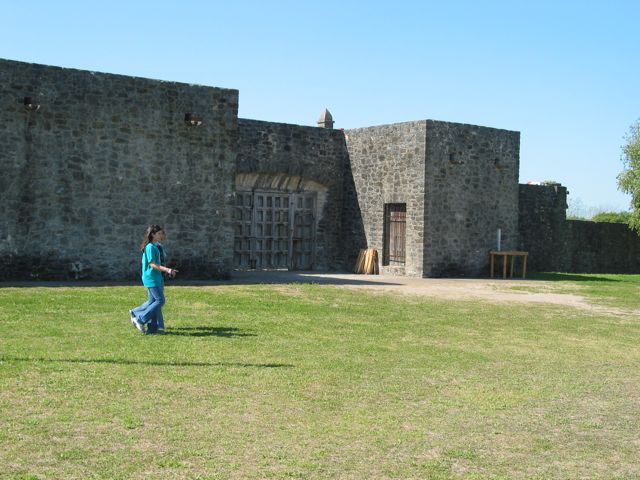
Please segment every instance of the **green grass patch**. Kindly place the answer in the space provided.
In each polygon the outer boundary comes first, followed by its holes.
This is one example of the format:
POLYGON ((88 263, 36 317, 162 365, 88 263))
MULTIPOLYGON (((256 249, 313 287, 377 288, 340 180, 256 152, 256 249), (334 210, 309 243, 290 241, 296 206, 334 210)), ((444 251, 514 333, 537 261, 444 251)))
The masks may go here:
POLYGON ((529 279, 544 280, 546 285, 550 283, 556 293, 573 293, 587 297, 593 303, 627 309, 640 309, 640 275, 604 274, 578 274, 556 273, 532 273, 529 279))
MULTIPOLYGON (((143 336, 129 324, 127 310, 146 298, 143 287, 1 288, 0 298, 0 478, 202 479, 329 478, 351 479, 636 478, 640 475, 638 432, 640 428, 640 325, 637 317, 597 315, 555 306, 515 306, 386 295, 319 285, 168 287, 165 314, 168 334, 143 336)), ((609 280, 610 291, 594 280, 594 297, 622 298, 632 279, 609 280)), ((575 280, 563 280, 571 290, 575 280)))

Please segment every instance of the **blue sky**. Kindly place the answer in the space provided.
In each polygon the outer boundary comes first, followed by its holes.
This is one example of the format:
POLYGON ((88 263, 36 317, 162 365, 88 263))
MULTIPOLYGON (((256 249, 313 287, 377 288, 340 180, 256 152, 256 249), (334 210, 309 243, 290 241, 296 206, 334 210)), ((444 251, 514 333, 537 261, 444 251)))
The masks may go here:
POLYGON ((586 214, 599 210, 626 210, 630 198, 617 190, 616 177, 622 168, 621 147, 629 127, 640 118, 640 1, 507 0, 339 1, 247 1, 243 0, 209 1, 33 1, 0 0, 0 57, 35 63, 240 89, 239 117, 313 126, 322 109, 329 108, 339 129, 427 119, 475 124, 521 131, 520 182, 555 180, 569 187, 571 207, 586 214))

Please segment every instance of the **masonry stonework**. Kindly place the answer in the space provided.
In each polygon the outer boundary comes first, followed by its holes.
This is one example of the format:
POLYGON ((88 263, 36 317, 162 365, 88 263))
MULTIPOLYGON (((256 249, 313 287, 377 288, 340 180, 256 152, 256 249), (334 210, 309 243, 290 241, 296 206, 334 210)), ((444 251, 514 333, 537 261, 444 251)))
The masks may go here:
POLYGON ((519 133, 476 126, 428 120, 350 130, 346 131, 347 145, 368 247, 383 251, 384 204, 405 202, 407 210, 405 267, 382 267, 383 272, 414 276, 476 276, 486 271, 488 251, 495 247, 497 228, 502 229, 503 248, 515 248, 518 241, 518 203, 519 133))
POLYGON ((567 261, 570 247, 567 242, 566 225, 567 189, 560 185, 519 185, 519 217, 520 249, 529 252, 528 267, 531 271, 567 271, 568 265, 567 261))
POLYGON ((418 276, 422 276, 423 237, 424 229, 425 122, 409 122, 405 123, 349 130, 345 132, 355 191, 364 230, 364 244, 359 247, 375 248, 382 256, 383 248, 384 206, 390 203, 406 203, 406 262, 404 267, 380 267, 383 273, 418 276))
POLYGON ((640 273, 640 237, 625 224, 576 220, 566 220, 567 197, 568 193, 566 187, 559 185, 519 185, 520 195, 520 248, 529 252, 529 266, 532 271, 540 271, 586 273, 640 273))
POLYGON ((238 91, 229 90, 0 60, 0 239, 0 279, 64 278, 131 279, 139 277, 139 257, 137 247, 146 226, 151 223, 164 224, 170 239, 169 257, 193 278, 229 275, 232 235, 228 206, 232 196, 238 134, 237 112, 238 91), (196 112, 204 118, 200 127, 186 127, 184 117, 186 112, 196 112), (41 106, 37 111, 26 111, 23 97, 30 97, 41 106))
POLYGON ((237 188, 270 190, 286 192, 311 191, 317 194, 315 257, 314 270, 340 270, 344 268, 345 258, 343 247, 342 232, 343 178, 348 157, 342 132, 337 130, 243 119, 239 119, 240 138, 237 168, 237 188))
MULTIPOLYGON (((535 189, 518 185, 519 132, 469 125, 427 120, 340 131, 332 129, 333 120, 328 110, 321 115, 320 128, 237 118, 239 91, 0 60, 0 280, 55 279, 133 280, 139 278, 139 241, 147 224, 164 224, 168 234, 167 251, 171 264, 178 265, 183 279, 230 277, 238 257, 242 268, 258 264, 236 249, 240 227, 242 244, 261 243, 235 218, 252 210, 236 203, 252 191, 274 191, 273 200, 315 201, 314 207, 289 208, 289 232, 312 231, 312 235, 290 233, 287 268, 311 268, 315 270, 352 270, 360 248, 376 248, 382 261, 385 239, 385 204, 405 204, 405 261, 380 268, 383 273, 416 276, 475 276, 487 274, 489 250, 496 248, 496 231, 502 230, 501 248, 530 250, 530 265, 533 270, 638 271, 639 238, 624 226, 597 226, 565 221, 566 191, 563 187, 535 189)), ((283 210, 273 212, 282 220, 283 210)))
POLYGON ((426 142, 424 276, 476 276, 487 273, 488 252, 497 247, 497 229, 501 230, 501 249, 514 249, 518 243, 518 212, 519 132, 470 125, 428 120, 426 124, 426 142))
POLYGON ((569 248, 569 262, 554 270, 559 271, 590 273, 640 273, 640 237, 625 224, 574 220, 568 220, 566 223, 569 248))

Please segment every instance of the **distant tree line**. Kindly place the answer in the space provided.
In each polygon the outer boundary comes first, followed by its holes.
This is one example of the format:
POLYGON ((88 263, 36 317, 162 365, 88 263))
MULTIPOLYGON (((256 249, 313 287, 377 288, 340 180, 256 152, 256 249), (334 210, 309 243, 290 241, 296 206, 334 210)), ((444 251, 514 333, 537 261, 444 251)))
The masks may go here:
POLYGON ((630 214, 629 223, 630 227, 640 233, 640 120, 638 120, 630 129, 626 139, 627 143, 622 147, 622 160, 625 167, 618 177, 618 185, 620 190, 631 195, 631 206, 632 210, 630 214))
POLYGON ((608 212, 604 211, 595 214, 589 218, 582 216, 570 213, 566 216, 568 220, 582 220, 598 222, 621 223, 629 225, 631 219, 632 213, 627 211, 617 212, 608 212))
POLYGON ((620 223, 629 224, 631 219, 632 212, 624 211, 622 212, 602 212, 598 213, 591 218, 591 220, 597 222, 601 222, 620 223))

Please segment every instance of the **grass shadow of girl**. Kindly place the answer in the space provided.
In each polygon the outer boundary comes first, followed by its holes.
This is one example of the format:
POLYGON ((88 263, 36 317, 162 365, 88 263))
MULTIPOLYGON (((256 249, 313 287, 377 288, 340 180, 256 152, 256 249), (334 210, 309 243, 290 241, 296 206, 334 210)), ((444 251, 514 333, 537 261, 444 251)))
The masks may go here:
POLYGON ((249 337, 256 336, 256 334, 244 332, 238 328, 232 327, 220 327, 198 326, 196 327, 172 327, 165 332, 165 335, 197 337, 206 337, 210 336, 223 337, 249 337))

